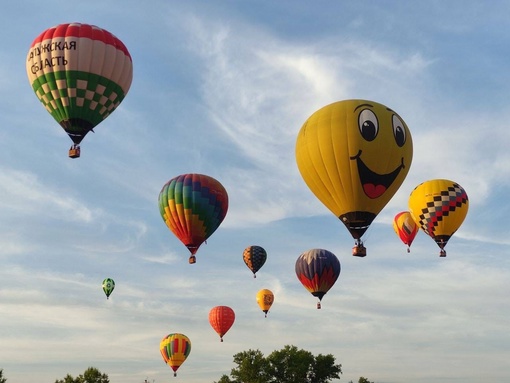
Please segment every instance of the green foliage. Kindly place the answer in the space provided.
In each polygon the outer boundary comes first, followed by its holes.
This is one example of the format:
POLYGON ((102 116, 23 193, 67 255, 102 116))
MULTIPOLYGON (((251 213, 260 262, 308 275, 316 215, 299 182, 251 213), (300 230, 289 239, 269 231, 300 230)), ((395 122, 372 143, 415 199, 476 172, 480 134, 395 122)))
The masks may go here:
POLYGON ((107 374, 102 374, 98 369, 93 367, 88 367, 84 373, 79 375, 78 377, 74 378, 68 373, 65 378, 61 380, 56 380, 55 383, 109 383, 109 379, 107 374))
POLYGON ((3 369, 0 369, 0 383, 4 383, 8 380, 7 379, 3 377, 3 369))
MULTIPOLYGON (((366 378, 362 377, 360 377, 358 381, 358 383, 375 383, 370 381, 366 378)), ((349 383, 353 383, 352 379, 349 383)))
POLYGON ((335 359, 332 354, 324 355, 320 354, 315 356, 310 352, 296 347, 287 345, 283 349, 274 351, 266 357, 258 350, 250 350, 241 352, 234 355, 234 363, 238 366, 231 370, 230 377, 224 374, 217 383, 327 383, 334 379, 339 379, 342 372, 340 363, 335 365, 335 359))

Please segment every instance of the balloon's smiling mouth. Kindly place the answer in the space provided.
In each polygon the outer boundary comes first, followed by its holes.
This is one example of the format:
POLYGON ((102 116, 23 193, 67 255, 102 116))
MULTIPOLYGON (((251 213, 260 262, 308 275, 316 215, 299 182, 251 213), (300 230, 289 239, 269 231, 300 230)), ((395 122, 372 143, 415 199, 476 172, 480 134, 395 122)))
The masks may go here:
POLYGON ((374 172, 368 168, 361 158, 362 151, 360 149, 356 155, 349 158, 352 160, 356 160, 358 170, 359 178, 366 196, 372 199, 377 198, 384 194, 394 181, 402 169, 405 168, 403 156, 400 165, 390 173, 381 175, 374 172))

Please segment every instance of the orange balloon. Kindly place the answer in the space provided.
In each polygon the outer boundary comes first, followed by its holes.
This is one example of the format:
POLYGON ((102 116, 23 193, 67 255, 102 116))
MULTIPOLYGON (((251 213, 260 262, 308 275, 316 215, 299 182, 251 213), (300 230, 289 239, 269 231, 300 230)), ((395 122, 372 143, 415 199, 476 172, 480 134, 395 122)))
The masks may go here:
POLYGON ((223 342, 223 337, 228 331, 232 326, 235 320, 235 314, 232 308, 225 306, 216 306, 211 309, 209 313, 209 321, 214 330, 217 332, 220 337, 221 342, 223 342))

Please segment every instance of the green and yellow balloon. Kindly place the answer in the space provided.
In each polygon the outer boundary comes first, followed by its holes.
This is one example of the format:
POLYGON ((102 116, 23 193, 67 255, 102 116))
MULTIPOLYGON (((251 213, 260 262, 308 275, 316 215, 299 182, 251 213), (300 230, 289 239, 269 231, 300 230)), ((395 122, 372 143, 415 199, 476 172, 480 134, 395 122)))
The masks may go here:
POLYGON ((29 81, 36 95, 47 110, 66 132, 73 142, 68 156, 75 158, 80 156, 80 143, 89 132, 111 114, 123 100, 131 85, 133 74, 132 59, 125 45, 111 33, 97 26, 79 23, 65 23, 50 28, 41 33, 31 44, 26 61, 26 69, 29 81))
POLYGON ((103 280, 102 284, 102 288, 107 298, 108 300, 109 298, 115 287, 115 283, 113 279, 109 278, 107 278, 103 280))

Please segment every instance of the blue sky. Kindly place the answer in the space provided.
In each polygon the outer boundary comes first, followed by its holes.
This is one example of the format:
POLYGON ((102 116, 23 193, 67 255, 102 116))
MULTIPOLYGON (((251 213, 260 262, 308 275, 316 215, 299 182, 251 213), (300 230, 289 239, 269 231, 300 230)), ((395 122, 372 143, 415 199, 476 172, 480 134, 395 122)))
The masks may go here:
POLYGON ((266 354, 290 344, 316 353, 332 353, 343 368, 342 382, 365 376, 376 383, 505 381, 509 378, 510 250, 507 196, 510 190, 509 111, 510 6, 508 2, 448 1, 405 2, 399 1, 203 1, 122 1, 15 1, 5 3, 1 17, 5 41, 0 47, 0 346, 0 367, 10 383, 53 382, 69 373, 76 377, 91 365, 108 374, 112 383, 138 383, 144 380, 211 383, 230 371, 234 353, 255 348, 266 354), (295 139, 302 124, 314 111, 331 102, 354 98, 375 100, 397 111, 411 129, 414 147, 413 163, 405 182, 366 233, 367 258, 351 257, 353 241, 344 226, 313 196, 300 177, 294 158, 295 139), (24 63, 31 41, 42 31, 57 24, 73 21, 94 24, 111 31, 125 43, 133 57, 134 82, 122 105, 84 140, 80 160, 66 157, 71 141, 37 100, 28 83, 24 63), (205 173, 219 179, 229 193, 230 208, 221 228, 199 249, 197 265, 187 264, 188 252, 163 224, 156 201, 163 183, 182 173, 205 173), (391 227, 393 215, 407 208, 408 195, 417 184, 432 178, 448 178, 462 184, 470 198, 470 209, 464 224, 447 245, 448 257, 439 259, 436 243, 420 232, 409 255, 391 227), (323 299, 323 309, 315 310, 315 300, 298 282, 293 269, 296 258, 310 248, 325 248, 336 254, 343 266, 339 280, 323 299), (170 332, 182 332, 192 340, 192 352, 175 379, 159 355, 159 340, 170 332), (236 322, 221 343, 206 319, 210 308, 226 304, 236 311, 236 322), (242 261, 242 250, 256 243, 268 251, 268 260, 255 280, 242 261), (256 291, 267 287, 275 293, 275 303, 266 319, 255 302, 256 291), (116 289, 107 301, 100 284, 108 276, 116 280, 116 289))

